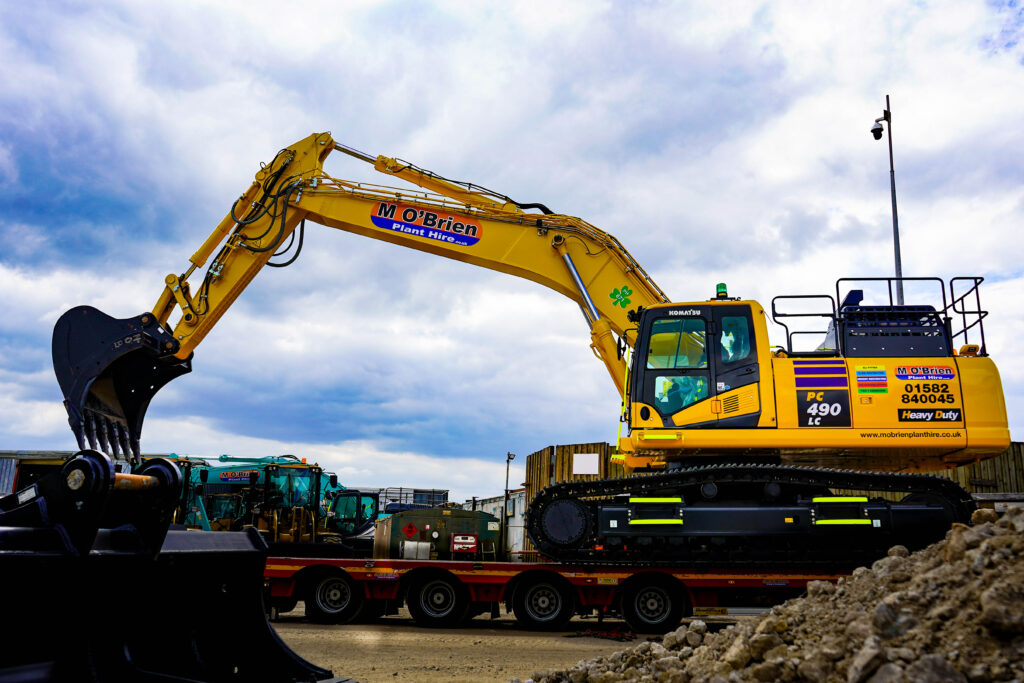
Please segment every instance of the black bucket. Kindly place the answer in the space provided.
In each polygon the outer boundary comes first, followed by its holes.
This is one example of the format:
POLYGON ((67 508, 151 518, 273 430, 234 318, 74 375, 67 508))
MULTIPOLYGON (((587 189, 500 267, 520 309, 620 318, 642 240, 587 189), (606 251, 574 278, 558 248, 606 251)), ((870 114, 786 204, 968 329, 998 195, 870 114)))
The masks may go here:
POLYGON ((174 356, 180 346, 171 334, 160 325, 153 314, 147 312, 132 318, 116 319, 90 306, 78 306, 64 313, 55 325, 52 343, 54 371, 63 394, 71 428, 81 449, 92 448, 138 461, 140 453, 139 442, 145 413, 153 396, 169 381, 191 371, 191 357, 180 359, 174 356))

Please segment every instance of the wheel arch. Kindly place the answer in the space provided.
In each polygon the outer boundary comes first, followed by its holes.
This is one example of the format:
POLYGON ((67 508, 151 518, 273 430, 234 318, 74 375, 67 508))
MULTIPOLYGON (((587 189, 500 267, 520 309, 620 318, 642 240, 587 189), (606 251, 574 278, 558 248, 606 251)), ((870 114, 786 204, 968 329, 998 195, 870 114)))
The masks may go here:
POLYGON ((684 592, 687 598, 692 604, 693 595, 691 590, 688 585, 670 573, 651 569, 632 574, 618 585, 616 593, 616 598, 618 598, 627 591, 635 588, 636 586, 651 583, 659 583, 670 587, 674 590, 679 590, 684 592))

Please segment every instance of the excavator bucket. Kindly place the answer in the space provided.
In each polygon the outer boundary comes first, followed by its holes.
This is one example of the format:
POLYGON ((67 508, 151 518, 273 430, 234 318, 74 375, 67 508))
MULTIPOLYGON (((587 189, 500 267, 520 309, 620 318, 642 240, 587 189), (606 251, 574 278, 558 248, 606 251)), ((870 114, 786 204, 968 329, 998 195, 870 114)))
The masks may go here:
POLYGON ((67 462, 62 469, 0 500, 0 602, 4 609, 5 633, 0 655, 0 681, 97 681, 281 682, 346 681, 298 656, 281 641, 266 619, 263 604, 263 570, 267 547, 256 531, 214 533, 167 529, 182 481, 174 463, 161 459, 147 460, 133 475, 116 473, 109 455, 86 449, 67 462))
POLYGON ((191 371, 191 356, 183 360, 174 356, 180 346, 171 334, 161 326, 150 312, 132 318, 116 319, 90 306, 78 306, 64 313, 55 324, 52 343, 54 370, 63 394, 70 425, 75 435, 80 449, 97 449, 138 462, 140 455, 139 443, 142 425, 148 405, 157 391, 174 378, 191 371))

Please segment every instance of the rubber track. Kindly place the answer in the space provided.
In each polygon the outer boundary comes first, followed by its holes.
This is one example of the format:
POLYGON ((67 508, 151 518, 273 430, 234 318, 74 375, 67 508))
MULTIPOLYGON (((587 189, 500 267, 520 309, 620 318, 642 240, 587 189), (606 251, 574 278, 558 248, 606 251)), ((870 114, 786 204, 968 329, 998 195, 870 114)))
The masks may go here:
MULTIPOLYGON (((545 538, 539 522, 540 512, 545 505, 558 499, 575 498, 590 503, 623 494, 642 496, 700 484, 712 478, 716 484, 744 483, 761 485, 773 482, 783 484, 886 493, 927 493, 942 497, 950 507, 955 522, 967 523, 976 506, 971 496, 953 480, 929 474, 903 474, 757 464, 718 464, 682 469, 664 473, 634 475, 626 477, 554 484, 541 491, 527 510, 525 524, 528 535, 541 555, 558 561, 598 565, 685 565, 697 568, 720 563, 720 559, 703 560, 691 558, 681 563, 676 559, 651 559, 638 561, 634 554, 620 562, 605 554, 597 556, 592 549, 597 519, 591 519, 592 536, 577 549, 563 548, 545 538)), ((832 557, 818 557, 804 549, 792 556, 765 562, 752 557, 745 558, 741 550, 730 558, 730 563, 750 568, 798 565, 802 567, 851 568, 858 563, 832 557)))

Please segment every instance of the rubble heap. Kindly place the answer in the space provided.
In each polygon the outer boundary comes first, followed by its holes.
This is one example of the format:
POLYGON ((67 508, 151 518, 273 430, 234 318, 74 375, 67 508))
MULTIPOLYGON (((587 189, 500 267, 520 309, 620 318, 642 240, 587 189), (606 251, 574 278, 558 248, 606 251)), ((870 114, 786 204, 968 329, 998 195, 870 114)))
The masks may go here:
POLYGON ((869 567, 861 567, 835 584, 817 581, 809 584, 806 596, 775 607, 758 621, 737 624, 717 633, 708 633, 705 623, 695 619, 657 642, 650 642, 563 670, 534 673, 534 683, 641 681, 656 683, 731 683, 735 681, 796 681, 856 683, 1024 681, 1024 509, 1010 509, 1000 518, 992 510, 977 510, 970 526, 955 524, 943 541, 911 555, 900 545, 869 567))

